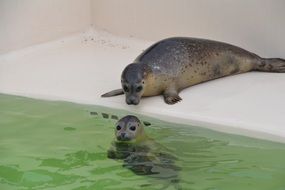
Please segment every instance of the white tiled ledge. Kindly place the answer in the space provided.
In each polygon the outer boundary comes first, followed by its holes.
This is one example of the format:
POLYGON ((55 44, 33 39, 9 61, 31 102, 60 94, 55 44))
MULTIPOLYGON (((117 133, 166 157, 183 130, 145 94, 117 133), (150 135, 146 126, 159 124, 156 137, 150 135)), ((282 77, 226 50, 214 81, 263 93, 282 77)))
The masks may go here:
POLYGON ((60 40, 31 47, 0 56, 0 92, 37 98, 57 100, 65 100, 80 103, 94 104, 123 109, 153 116, 158 116, 165 120, 196 125, 226 132, 285 142, 285 73, 262 73, 254 72, 223 78, 191 87, 181 92, 182 102, 174 105, 168 105, 164 103, 162 97, 143 98, 139 106, 129 106, 125 104, 123 96, 108 98, 101 98, 100 94, 120 87, 120 74, 124 67, 135 59, 143 50, 153 43, 137 39, 117 37, 102 31, 89 31, 84 33, 68 37, 60 40))

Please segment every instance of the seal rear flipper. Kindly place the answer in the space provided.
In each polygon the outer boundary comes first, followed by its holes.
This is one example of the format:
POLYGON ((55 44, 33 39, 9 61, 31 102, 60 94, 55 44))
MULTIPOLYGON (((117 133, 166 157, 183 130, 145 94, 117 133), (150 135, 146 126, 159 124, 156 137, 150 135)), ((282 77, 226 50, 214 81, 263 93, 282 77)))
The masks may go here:
POLYGON ((123 89, 115 89, 117 90, 113 90, 102 95, 100 96, 103 97, 110 97, 124 94, 124 93, 123 89))
POLYGON ((268 72, 277 72, 281 73, 285 72, 285 60, 280 58, 264 58, 256 64, 255 69, 255 70, 259 71, 268 72))

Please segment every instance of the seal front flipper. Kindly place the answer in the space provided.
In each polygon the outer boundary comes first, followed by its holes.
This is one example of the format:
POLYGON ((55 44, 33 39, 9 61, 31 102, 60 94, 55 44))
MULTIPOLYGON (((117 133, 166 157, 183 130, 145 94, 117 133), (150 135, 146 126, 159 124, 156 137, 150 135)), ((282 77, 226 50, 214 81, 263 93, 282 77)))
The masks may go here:
POLYGON ((112 159, 116 159, 116 154, 115 150, 110 149, 109 151, 108 149, 107 156, 108 158, 112 159))
POLYGON ((163 94, 165 103, 169 104, 170 105, 174 104, 182 100, 182 98, 177 94, 179 93, 167 93, 167 92, 163 94))
POLYGON ((103 97, 110 97, 124 94, 124 93, 123 89, 115 89, 117 90, 113 90, 102 95, 100 96, 103 97))

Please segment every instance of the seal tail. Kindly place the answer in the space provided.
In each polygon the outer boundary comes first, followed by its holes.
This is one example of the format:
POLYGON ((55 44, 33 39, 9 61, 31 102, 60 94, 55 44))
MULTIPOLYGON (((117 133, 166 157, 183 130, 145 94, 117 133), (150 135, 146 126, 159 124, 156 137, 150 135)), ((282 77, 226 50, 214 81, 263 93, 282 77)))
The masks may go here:
POLYGON ((267 72, 276 72, 281 73, 285 72, 285 59, 277 58, 262 58, 256 65, 254 70, 258 71, 267 72))
POLYGON ((115 89, 117 90, 113 90, 102 95, 100 96, 103 97, 110 97, 124 94, 124 91, 121 89, 115 89))

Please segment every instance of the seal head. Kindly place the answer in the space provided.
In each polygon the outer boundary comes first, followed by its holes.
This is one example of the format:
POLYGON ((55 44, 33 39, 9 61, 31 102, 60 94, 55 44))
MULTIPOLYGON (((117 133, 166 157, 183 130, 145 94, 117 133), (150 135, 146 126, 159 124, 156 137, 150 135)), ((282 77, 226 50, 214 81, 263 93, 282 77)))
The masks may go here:
POLYGON ((129 105, 133 104, 134 105, 140 104, 139 103, 144 91, 144 82, 145 84, 144 77, 144 70, 142 65, 141 64, 133 63, 127 66, 122 73, 121 78, 121 80, 122 88, 125 94, 126 99, 126 103, 129 105))
MULTIPOLYGON (((180 167, 176 166, 175 161, 178 159, 170 153, 168 149, 157 143, 152 139, 147 137, 144 132, 144 126, 136 116, 131 115, 127 115, 119 120, 116 124, 115 131, 116 141, 113 141, 111 146, 107 153, 108 158, 117 160, 118 159, 123 160, 123 167, 129 169, 137 175, 148 175, 156 178, 157 179, 163 179, 163 183, 165 183, 165 180, 169 180, 171 185, 179 181, 179 175, 178 171, 181 170, 180 167)), ((174 188, 177 189, 182 189, 180 188, 174 188)))
POLYGON ((116 125, 115 132, 116 139, 119 141, 136 141, 143 140, 145 137, 144 129, 143 128, 143 123, 142 125, 140 121, 136 116, 128 115, 119 120, 116 125))

